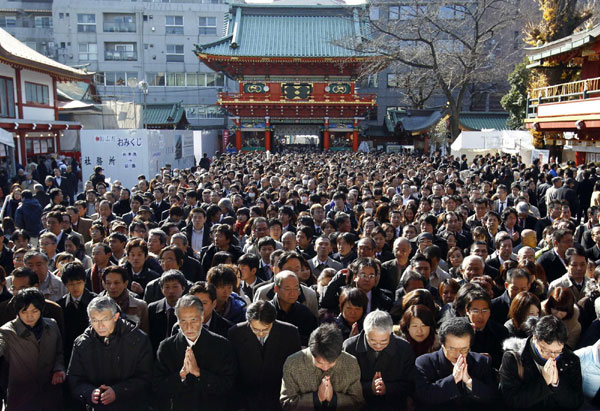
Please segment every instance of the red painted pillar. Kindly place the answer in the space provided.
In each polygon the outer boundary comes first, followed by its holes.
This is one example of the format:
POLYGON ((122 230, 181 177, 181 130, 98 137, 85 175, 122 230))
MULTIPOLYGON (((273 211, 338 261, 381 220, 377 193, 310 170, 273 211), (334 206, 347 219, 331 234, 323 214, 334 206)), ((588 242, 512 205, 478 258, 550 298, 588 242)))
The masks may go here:
POLYGON ((358 138, 358 123, 357 119, 354 119, 353 126, 353 142, 352 148, 353 152, 357 152, 358 150, 359 145, 358 138))
POLYGON ((17 96, 17 105, 18 117, 19 119, 23 119, 23 97, 22 93, 21 76, 21 69, 19 68, 15 68, 15 77, 17 96))
POLYGON ((24 167, 27 163, 27 156, 25 140, 25 136, 26 132, 21 130, 17 132, 18 136, 19 144, 19 160, 20 162, 24 167))
POLYGON ((265 117, 265 128, 266 126, 265 135, 265 151, 271 151, 271 140, 270 121, 270 117, 265 117))
POLYGON ((236 119, 235 118, 234 123, 236 126, 235 136, 236 136, 235 140, 236 148, 238 152, 241 151, 242 147, 242 142, 241 125, 241 121, 240 119, 236 119))
POLYGON ((324 140, 323 142, 323 146, 325 151, 329 151, 330 147, 330 134, 328 129, 329 125, 329 118, 325 116, 324 123, 324 127, 325 127, 323 135, 324 140))
POLYGON ((57 82, 55 77, 53 77, 52 80, 53 94, 53 98, 54 116, 56 121, 60 120, 59 119, 58 107, 57 88, 57 82))

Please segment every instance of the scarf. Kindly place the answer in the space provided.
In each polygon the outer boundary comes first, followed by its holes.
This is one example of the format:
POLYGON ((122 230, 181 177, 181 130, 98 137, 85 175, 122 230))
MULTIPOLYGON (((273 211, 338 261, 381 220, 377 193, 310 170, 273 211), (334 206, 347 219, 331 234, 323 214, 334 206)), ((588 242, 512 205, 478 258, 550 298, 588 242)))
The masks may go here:
POLYGON ((126 313, 129 307, 129 292, 126 288, 123 293, 118 297, 115 300, 121 309, 122 312, 126 313))
POLYGON ((430 353, 434 342, 434 333, 430 331, 429 335, 424 341, 420 342, 415 341, 407 332, 406 339, 411 345, 414 351, 415 357, 428 353, 430 353))
POLYGON ((24 323, 23 324, 29 332, 30 331, 35 336, 37 341, 40 342, 42 336, 43 330, 43 323, 40 316, 40 318, 32 328, 24 323))

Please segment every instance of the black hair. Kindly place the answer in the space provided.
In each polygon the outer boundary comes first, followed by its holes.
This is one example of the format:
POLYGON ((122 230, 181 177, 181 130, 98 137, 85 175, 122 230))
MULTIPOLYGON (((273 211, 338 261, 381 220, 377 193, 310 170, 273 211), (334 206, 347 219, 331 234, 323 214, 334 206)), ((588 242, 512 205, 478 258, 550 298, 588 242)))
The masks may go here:
POLYGON ((265 324, 270 324, 274 323, 277 317, 277 312, 274 306, 268 301, 259 300, 249 305, 246 309, 246 318, 248 322, 255 320, 265 324))
POLYGON ((71 281, 86 281, 87 277, 85 268, 81 263, 77 262, 70 262, 63 267, 61 271, 61 281, 66 285, 71 281))
POLYGON ((193 295, 201 293, 205 293, 208 294, 211 301, 215 301, 217 297, 216 291, 216 287, 212 284, 205 281, 199 281, 194 283, 187 294, 193 295))
POLYGON ((537 340, 545 342, 547 344, 551 344, 555 342, 558 342, 562 344, 566 344, 568 337, 568 332, 566 327, 562 321, 552 315, 547 315, 538 319, 532 334, 537 338, 537 340))
POLYGON ((251 270, 257 268, 255 269, 259 269, 260 259, 256 254, 249 253, 247 253, 238 258, 237 265, 244 265, 248 266, 251 270))
POLYGON ((308 344, 311 353, 314 358, 322 358, 330 363, 335 362, 341 353, 342 349, 343 339, 342 333, 336 324, 323 324, 313 331, 310 336, 308 344))
POLYGON ((15 295, 12 300, 16 312, 19 313, 21 310, 26 309, 31 305, 41 311, 43 310, 45 303, 45 299, 43 294, 38 288, 33 287, 22 290, 15 295))
POLYGON ((258 241, 258 246, 257 248, 260 252, 260 249, 264 246, 272 245, 273 249, 276 249, 276 244, 274 239, 273 238, 269 236, 267 236, 260 238, 258 241))
POLYGON ((176 270, 169 270, 165 272, 164 272, 159 279, 159 284, 161 289, 166 282, 174 281, 178 281, 181 285, 184 290, 187 286, 187 281, 185 277, 180 271, 176 270))
POLYGON ((107 267, 102 274, 102 281, 104 282, 106 281, 106 277, 108 274, 115 273, 121 275, 123 282, 128 282, 130 279, 130 275, 128 270, 120 266, 114 265, 107 267))
POLYGON ((458 337, 462 337, 466 335, 469 335, 472 341, 474 334, 473 326, 470 323, 468 319, 463 317, 455 317, 447 320, 443 322, 439 330, 439 335, 440 341, 443 345, 445 343, 447 335, 452 335, 458 337))
POLYGON ((565 255, 565 262, 569 265, 573 256, 577 256, 586 257, 586 254, 584 249, 583 248, 580 244, 574 244, 574 246, 566 250, 565 255))
POLYGON ((29 280, 29 286, 32 287, 39 283, 39 278, 35 272, 29 268, 27 267, 21 267, 14 269, 11 274, 14 278, 23 278, 27 277, 29 280))
POLYGON ((237 276, 234 270, 231 266, 223 264, 219 264, 211 268, 210 269, 207 274, 207 281, 212 284, 216 287, 226 285, 231 285, 235 288, 237 284, 237 276))

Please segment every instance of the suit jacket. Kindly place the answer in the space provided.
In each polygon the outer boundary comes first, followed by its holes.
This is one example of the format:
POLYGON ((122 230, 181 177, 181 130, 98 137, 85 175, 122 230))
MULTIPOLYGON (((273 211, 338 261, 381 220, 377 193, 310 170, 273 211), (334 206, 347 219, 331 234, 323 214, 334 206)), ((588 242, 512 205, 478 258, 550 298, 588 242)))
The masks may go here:
POLYGON ((382 264, 381 277, 379 284, 379 287, 390 291, 394 294, 396 290, 400 285, 400 280, 402 275, 408 264, 403 267, 399 266, 398 261, 394 258, 393 260, 389 260, 382 264))
POLYGON ((287 323, 275 320, 263 347, 251 329, 247 321, 233 326, 228 333, 228 338, 236 354, 238 366, 238 374, 236 391, 240 393, 246 410, 254 410, 277 411, 281 410, 279 399, 284 363, 289 356, 301 349, 300 338, 297 327, 287 323))
POLYGON ((388 261, 393 260, 395 259, 395 255, 391 252, 384 249, 383 248, 382 252, 377 255, 376 255, 375 259, 376 258, 382 263, 384 263, 388 261))
POLYGON ((322 270, 326 268, 332 268, 336 270, 336 272, 342 269, 343 267, 341 263, 332 259, 328 256, 325 262, 326 267, 318 268, 320 265, 319 259, 316 255, 315 257, 309 260, 308 263, 310 267, 311 271, 314 276, 318 278, 322 270))
POLYGON ((518 227, 519 231, 521 231, 524 229, 530 229, 535 230, 538 220, 538 219, 531 215, 528 215, 526 218, 521 221, 520 217, 518 217, 515 227, 518 227))
POLYGON ((80 217, 78 221, 77 229, 73 228, 74 230, 82 235, 85 241, 86 242, 91 241, 91 238, 90 229, 92 225, 92 220, 90 219, 80 217))
POLYGON ((64 336, 64 351, 66 359, 70 359, 72 349, 75 339, 84 332, 89 325, 89 321, 87 311, 87 307, 91 300, 98 295, 86 289, 85 288, 77 308, 73 305, 67 303, 67 298, 68 294, 64 296, 58 301, 58 305, 61 307, 64 319, 64 325, 65 329, 64 336))
MULTIPOLYGON (((208 223, 207 222, 204 226, 203 236, 202 247, 206 247, 210 245, 211 245, 210 231, 210 227, 208 223)), ((193 245, 192 244, 193 224, 189 223, 183 230, 184 235, 185 234, 188 239, 189 248, 193 245)), ((195 251, 200 252, 200 249, 195 251)))
MULTIPOLYGON (((485 263, 487 265, 499 271, 501 265, 499 257, 489 258, 485 263)), ((514 261, 513 259, 512 261, 514 261)))
POLYGON ((411 345, 405 340, 392 333, 387 347, 376 356, 366 341, 366 334, 364 329, 361 333, 344 341, 343 350, 356 358, 360 366, 362 391, 369 410, 406 410, 406 397, 414 390, 415 366, 415 357, 411 345), (380 372, 386 386, 386 394, 381 396, 372 393, 372 381, 376 372, 380 372))
MULTIPOLYGON (((298 298, 298 301, 307 307, 312 312, 314 316, 318 318, 319 306, 316 293, 313 289, 302 284, 300 284, 301 292, 298 298)), ((255 285, 253 288, 254 296, 253 301, 263 300, 267 301, 272 299, 275 295, 274 288, 274 284, 272 280, 255 285)))
POLYGON ((599 249, 598 245, 594 245, 593 247, 586 250, 586 257, 591 260, 594 261, 600 260, 600 247, 599 249))
POLYGON ((149 304, 148 307, 149 337, 153 348, 153 352, 156 352, 161 341, 170 336, 173 326, 177 321, 174 310, 170 317, 166 305, 166 298, 162 298, 162 299, 149 304))
POLYGON ((187 280, 193 283, 197 281, 206 281, 206 274, 203 269, 202 264, 196 259, 185 254, 184 258, 184 262, 180 269, 181 272, 183 273, 187 280))
POLYGON ((494 321, 500 324, 504 324, 504 322, 508 319, 508 315, 511 302, 510 298, 506 290, 503 294, 497 297, 492 300, 491 313, 490 320, 494 321))
POLYGON ((564 185, 557 190, 557 198, 561 200, 568 200, 572 216, 577 216, 579 209, 580 204, 579 203, 579 198, 576 191, 566 185, 564 185))
POLYGON ((546 276, 547 282, 550 283, 560 277, 567 272, 566 268, 554 250, 555 249, 550 249, 542 254, 537 260, 536 263, 540 264, 544 269, 546 276))
MULTIPOLYGON (((346 285, 346 277, 344 273, 338 272, 332 279, 326 288, 325 291, 321 297, 321 307, 330 309, 337 313, 339 312, 339 297, 343 287, 346 285)), ((393 302, 389 297, 384 294, 380 288, 374 287, 371 291, 371 311, 378 309, 385 311, 389 311, 393 304, 393 302)))
POLYGON ((438 351, 420 356, 415 363, 416 367, 415 392, 419 405, 416 409, 423 410, 449 410, 482 409, 482 405, 491 405, 497 396, 497 388, 496 373, 493 369, 489 357, 471 351, 466 357, 468 372, 473 381, 470 393, 463 382, 455 383, 452 373, 453 365, 445 356, 442 347, 438 351))
POLYGON ((213 310, 208 330, 215 334, 219 335, 227 339, 228 331, 234 324, 219 314, 214 310, 213 310))
POLYGON ((543 236, 543 232, 546 227, 552 224, 552 221, 551 221, 549 216, 546 216, 546 217, 539 219, 536 224, 535 229, 537 237, 538 242, 542 240, 543 236))
POLYGON ((170 208, 170 206, 168 202, 163 199, 159 205, 156 201, 154 201, 149 205, 152 210, 156 221, 161 221, 161 216, 163 211, 171 209, 170 208))
POLYGON ((581 289, 578 288, 572 280, 572 279, 567 272, 563 275, 549 284, 548 293, 549 295, 555 288, 562 287, 569 288, 573 293, 576 303, 585 296, 583 291, 586 285, 590 280, 586 275, 584 277, 581 289))
MULTIPOLYGON (((500 200, 498 199, 493 201, 493 211, 500 213, 499 209, 500 205, 500 200)), ((505 209, 513 206, 513 201, 511 198, 507 197, 506 200, 506 204, 503 210, 505 209)))
POLYGON ((162 405, 164 409, 187 411, 212 410, 227 410, 228 397, 234 385, 236 372, 236 364, 235 355, 229 342, 224 338, 213 333, 203 328, 192 348, 200 371, 200 377, 196 377, 189 373, 182 382, 179 373, 183 364, 188 343, 182 332, 168 338, 161 343, 158 350, 153 373, 153 389, 158 399, 158 403, 162 405), (171 407, 164 407, 171 402, 171 407))

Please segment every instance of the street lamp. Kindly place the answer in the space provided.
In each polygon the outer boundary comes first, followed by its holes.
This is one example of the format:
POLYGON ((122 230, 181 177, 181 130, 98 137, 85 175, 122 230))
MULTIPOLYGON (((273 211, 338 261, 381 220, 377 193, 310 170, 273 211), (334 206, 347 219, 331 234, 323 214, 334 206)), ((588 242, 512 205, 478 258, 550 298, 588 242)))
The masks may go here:
MULTIPOLYGON (((146 101, 149 90, 148 84, 146 80, 141 80, 137 85, 141 90, 143 94, 143 108, 145 114, 146 106, 146 101)), ((142 116, 143 124, 143 128, 146 128, 146 124, 144 120, 144 116, 142 116)))

